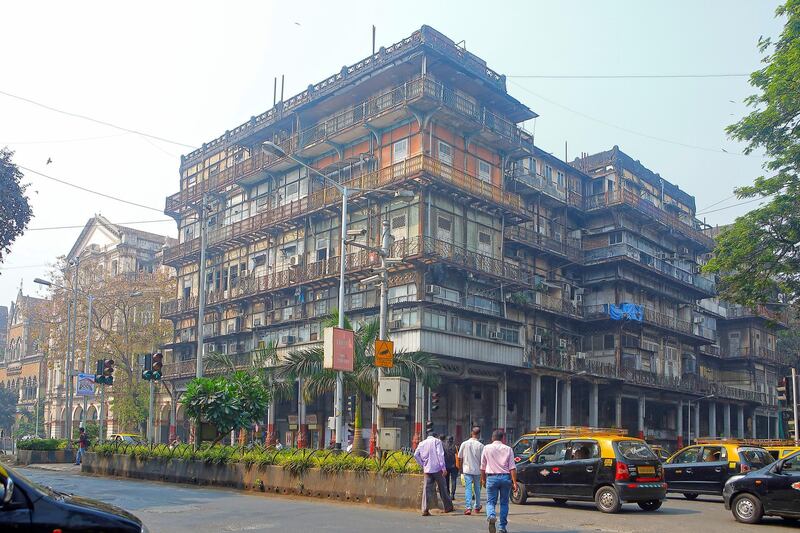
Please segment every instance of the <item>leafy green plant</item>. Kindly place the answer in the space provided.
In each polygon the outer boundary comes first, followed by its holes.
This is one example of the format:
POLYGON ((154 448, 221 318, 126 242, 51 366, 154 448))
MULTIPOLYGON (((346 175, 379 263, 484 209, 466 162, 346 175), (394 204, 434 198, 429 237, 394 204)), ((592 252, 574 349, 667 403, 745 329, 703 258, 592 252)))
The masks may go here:
POLYGON ((315 466, 316 466, 312 453, 305 450, 298 450, 296 453, 284 458, 281 462, 282 467, 292 475, 296 477, 300 477, 307 471, 315 466))
POLYGON ((66 448, 66 440, 62 439, 49 439, 34 439, 22 440, 17 443, 17 448, 23 450, 34 450, 47 451, 60 450, 66 448))

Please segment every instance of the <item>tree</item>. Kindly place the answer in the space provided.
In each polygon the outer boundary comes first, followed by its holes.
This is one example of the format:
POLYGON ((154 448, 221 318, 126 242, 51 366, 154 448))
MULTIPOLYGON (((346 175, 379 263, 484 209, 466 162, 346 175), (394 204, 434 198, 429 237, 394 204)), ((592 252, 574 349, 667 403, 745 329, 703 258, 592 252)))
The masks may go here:
POLYGON ((14 433, 14 437, 20 437, 28 435, 35 435, 37 438, 41 436, 44 423, 44 402, 40 398, 34 408, 39 410, 39 418, 38 427, 37 429, 36 416, 36 411, 23 410, 17 422, 17 427, 14 433))
POLYGON ((13 389, 5 387, 0 387, 0 428, 11 429, 15 422, 16 418, 16 413, 18 398, 18 392, 13 389))
POLYGON ((24 231, 32 216, 32 211, 28 198, 25 194, 28 185, 20 183, 23 176, 19 169, 12 161, 13 152, 4 147, 0 152, 0 262, 4 261, 2 256, 10 251, 10 246, 24 231))
POLYGON ((760 92, 747 98, 745 103, 755 109, 735 124, 728 127, 727 132, 734 139, 747 142, 745 154, 761 148, 768 159, 764 167, 771 175, 758 177, 751 186, 736 188, 737 198, 764 198, 766 203, 736 220, 732 226, 720 234, 713 257, 705 267, 706 271, 721 274, 719 288, 722 298, 746 305, 774 302, 778 294, 786 303, 797 306, 800 296, 800 172, 800 0, 789 0, 777 9, 776 16, 786 16, 787 21, 777 43, 768 38, 760 38, 759 45, 765 67, 751 74, 750 83, 760 92))
MULTIPOLYGON (((355 331, 354 354, 354 372, 344 372, 344 385, 345 395, 355 395, 354 430, 353 451, 363 450, 363 442, 359 436, 363 425, 363 400, 365 396, 376 396, 378 386, 374 363, 374 345, 379 333, 378 321, 371 321, 360 325, 355 331)), ((323 351, 322 346, 291 352, 279 366, 278 374, 293 381, 303 377, 303 394, 307 400, 335 390, 337 372, 323 368, 323 351)), ((434 387, 438 384, 440 365, 437 359, 432 355, 422 352, 409 353, 400 351, 395 353, 393 368, 387 370, 385 374, 391 376, 400 376, 418 379, 423 386, 434 387)), ((326 327, 338 325, 338 315, 335 311, 322 325, 326 327)), ((353 330, 353 326, 345 319, 345 328, 353 330)))
MULTIPOLYGON (((93 373, 96 360, 109 358, 115 361, 114 384, 109 390, 112 416, 122 431, 137 431, 147 418, 149 393, 148 385, 140 377, 139 355, 153 351, 170 339, 172 332, 171 323, 160 319, 160 302, 171 297, 175 290, 175 281, 166 271, 127 273, 112 275, 89 259, 82 259, 79 270, 75 369, 82 371, 85 367, 85 345, 88 311, 88 294, 93 297, 91 321, 92 336, 88 369, 93 373)), ((66 320, 68 304, 72 298, 73 277, 68 270, 65 276, 65 262, 63 256, 50 275, 53 285, 51 315, 47 321, 54 327, 48 351, 52 354, 63 354, 67 352, 66 320)), ((61 357, 53 357, 53 365, 63 364, 61 357)))
POLYGON ((219 376, 211 378, 196 378, 189 382, 186 392, 181 399, 181 403, 185 406, 187 415, 194 420, 209 423, 216 428, 216 437, 213 444, 217 444, 223 437, 232 431, 249 428, 252 424, 265 416, 270 396, 269 390, 258 376, 242 371, 236 371, 229 375, 219 376))

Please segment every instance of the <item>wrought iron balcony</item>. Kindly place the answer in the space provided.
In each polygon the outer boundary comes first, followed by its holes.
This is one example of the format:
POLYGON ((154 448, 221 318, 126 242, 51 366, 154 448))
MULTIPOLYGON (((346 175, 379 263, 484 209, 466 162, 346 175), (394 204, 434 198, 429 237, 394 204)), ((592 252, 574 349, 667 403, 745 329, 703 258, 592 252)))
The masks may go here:
POLYGON ((613 191, 585 198, 585 211, 592 211, 620 205, 625 205, 658 222, 673 231, 680 234, 709 251, 714 249, 715 241, 700 230, 668 212, 657 207, 652 203, 626 188, 613 191))
POLYGON ((760 318, 772 321, 784 327, 788 320, 788 314, 787 310, 779 311, 770 310, 766 305, 758 305, 754 307, 747 307, 733 304, 725 303, 725 316, 729 319, 760 318))
POLYGON ((586 265, 597 264, 612 259, 627 258, 648 269, 668 276, 700 292, 704 296, 712 296, 716 294, 716 290, 714 281, 699 274, 695 274, 681 269, 666 261, 655 257, 627 243, 618 243, 599 248, 584 250, 584 261, 586 265))
MULTIPOLYGON (((673 316, 658 312, 642 305, 643 313, 643 321, 670 330, 680 332, 687 335, 694 336, 693 328, 691 323, 673 316)), ((596 305, 586 305, 583 307, 584 311, 584 316, 588 319, 609 319, 609 305, 616 305, 614 304, 598 304, 596 305)))
POLYGON ((557 255, 568 258, 572 263, 581 263, 583 260, 583 253, 581 249, 581 240, 568 237, 558 239, 551 236, 545 235, 526 225, 519 225, 517 226, 510 226, 505 228, 505 237, 510 240, 525 244, 542 251, 550 252, 557 255))

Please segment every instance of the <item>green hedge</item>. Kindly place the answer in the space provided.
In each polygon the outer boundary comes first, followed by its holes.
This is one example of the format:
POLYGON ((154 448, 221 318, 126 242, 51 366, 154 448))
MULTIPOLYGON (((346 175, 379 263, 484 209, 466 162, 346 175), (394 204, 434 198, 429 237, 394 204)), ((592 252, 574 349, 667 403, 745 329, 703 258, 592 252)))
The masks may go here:
POLYGON ((35 439, 21 440, 17 442, 17 449, 24 450, 39 450, 44 451, 61 450, 65 448, 67 441, 64 439, 55 439, 49 438, 47 439, 35 439))
POLYGON ((265 448, 260 446, 242 447, 219 445, 212 446, 206 445, 197 449, 187 443, 175 446, 159 445, 154 446, 142 445, 128 445, 116 443, 104 443, 92 447, 91 451, 103 456, 110 456, 114 454, 128 454, 143 460, 158 459, 168 460, 176 459, 202 461, 208 464, 225 464, 244 463, 247 467, 280 466, 296 475, 300 475, 310 468, 318 468, 329 473, 344 471, 375 472, 387 475, 410 473, 421 473, 421 469, 412 456, 401 452, 390 452, 379 458, 374 458, 346 453, 336 453, 330 450, 288 449, 265 448))

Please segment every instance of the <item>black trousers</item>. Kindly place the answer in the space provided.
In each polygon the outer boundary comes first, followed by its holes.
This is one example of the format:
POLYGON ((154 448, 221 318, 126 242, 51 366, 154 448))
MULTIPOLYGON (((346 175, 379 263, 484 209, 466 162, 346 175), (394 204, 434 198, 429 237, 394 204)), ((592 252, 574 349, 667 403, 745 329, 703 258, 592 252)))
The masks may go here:
POLYGON ((444 476, 440 471, 432 474, 425 473, 424 478, 424 484, 422 498, 422 512, 429 512, 429 502, 435 502, 436 490, 442 502, 444 511, 448 512, 453 510, 453 506, 444 476))

